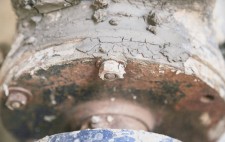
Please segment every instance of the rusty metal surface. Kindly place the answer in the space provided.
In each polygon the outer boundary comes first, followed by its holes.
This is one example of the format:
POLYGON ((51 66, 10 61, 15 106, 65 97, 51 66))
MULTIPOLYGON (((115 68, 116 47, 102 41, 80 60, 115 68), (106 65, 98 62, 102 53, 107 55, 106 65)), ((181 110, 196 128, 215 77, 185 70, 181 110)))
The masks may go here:
MULTIPOLYGON (((71 124, 72 129, 83 129, 83 124, 85 124, 86 128, 117 128, 126 129, 141 130, 152 131, 156 125, 155 122, 154 114, 151 112, 149 108, 147 110, 146 108, 134 103, 135 102, 130 102, 124 99, 121 99, 121 97, 113 98, 113 97, 109 99, 103 99, 90 101, 85 103, 83 103, 73 108, 68 111, 67 115, 71 124), (93 124, 92 118, 96 118, 96 117, 101 119, 93 124), (86 125, 89 124, 91 125, 86 125)), ((133 97, 134 101, 137 98, 133 97)))
MULTIPOLYGON (((101 114, 99 115, 94 115, 84 121, 80 124, 82 125, 80 130, 90 129, 101 128, 109 129, 109 128, 113 129, 114 128, 120 128, 134 130, 146 130, 148 129, 144 123, 139 120, 135 119, 137 118, 132 118, 132 117, 120 114, 101 114)), ((73 121, 76 122, 76 120, 73 121)))
POLYGON ((209 132, 224 116, 225 112, 224 108, 225 104, 224 100, 220 97, 216 91, 212 89, 206 84, 196 77, 177 72, 173 72, 170 68, 147 62, 129 61, 126 67, 126 73, 123 80, 107 81, 101 80, 98 76, 98 69, 96 66, 96 60, 80 61, 75 61, 69 64, 57 65, 45 70, 40 69, 32 75, 26 73, 17 80, 13 81, 21 86, 31 91, 33 95, 33 98, 23 110, 10 111, 2 104, 2 113, 7 114, 3 116, 3 121, 8 130, 12 132, 20 139, 33 138, 39 138, 48 135, 65 131, 74 130, 70 126, 70 120, 77 113, 73 113, 72 109, 85 102, 92 102, 96 100, 107 100, 112 103, 118 100, 123 99, 135 105, 139 105, 154 114, 157 121, 153 131, 174 137, 184 141, 188 141, 197 142, 201 141, 208 142, 214 141, 207 138, 209 132), (11 123, 15 117, 18 119, 15 123, 11 123))

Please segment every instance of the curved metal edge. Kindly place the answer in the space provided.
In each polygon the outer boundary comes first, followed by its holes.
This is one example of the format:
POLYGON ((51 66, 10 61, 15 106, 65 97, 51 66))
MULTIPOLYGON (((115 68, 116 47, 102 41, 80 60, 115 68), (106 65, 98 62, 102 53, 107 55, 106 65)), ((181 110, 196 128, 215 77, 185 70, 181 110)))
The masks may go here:
POLYGON ((152 142, 182 142, 178 140, 164 135, 149 132, 141 131, 128 130, 122 129, 123 130, 118 129, 94 129, 92 130, 84 130, 71 132, 58 134, 50 136, 46 136, 46 137, 40 140, 36 141, 37 142, 149 142, 150 139, 151 141, 152 142))

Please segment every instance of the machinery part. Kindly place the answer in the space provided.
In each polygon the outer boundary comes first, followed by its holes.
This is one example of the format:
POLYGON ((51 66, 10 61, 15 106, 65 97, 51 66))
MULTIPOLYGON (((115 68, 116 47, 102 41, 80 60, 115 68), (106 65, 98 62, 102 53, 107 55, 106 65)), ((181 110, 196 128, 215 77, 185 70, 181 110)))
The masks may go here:
POLYGON ((124 65, 113 60, 106 60, 108 61, 104 61, 100 66, 99 73, 99 77, 103 80, 108 80, 112 81, 116 79, 122 79, 124 74, 125 74, 125 73, 124 69, 125 71, 124 65))
MULTIPOLYGON (((95 67, 96 60, 84 63, 79 61, 72 64, 61 66, 57 66, 50 68, 46 71, 41 69, 32 76, 26 74, 16 82, 32 91, 33 96, 28 108, 23 110, 13 111, 8 110, 5 106, 2 106, 3 120, 4 124, 9 131, 13 132, 15 136, 23 141, 26 139, 39 138, 44 136, 67 131, 79 130, 81 127, 71 127, 76 122, 74 116, 80 117, 84 116, 84 120, 92 115, 96 115, 99 113, 93 113, 90 115, 80 115, 75 111, 78 106, 85 103, 103 100, 107 100, 113 108, 118 105, 117 101, 125 100, 134 106, 138 105, 154 115, 155 120, 157 120, 156 124, 152 130, 157 133, 162 133, 183 140, 191 139, 191 141, 200 141, 203 139, 207 142, 209 131, 213 131, 223 117, 225 113, 223 108, 225 107, 224 101, 214 90, 210 88, 202 81, 195 77, 177 73, 166 69, 164 74, 159 73, 158 65, 144 64, 136 62, 128 62, 126 68, 126 75, 123 80, 105 81, 98 77, 98 68, 95 67), (17 123, 12 123, 15 117, 17 118, 17 123), (142 75, 137 78, 137 75, 142 75)), ((84 109, 88 111, 93 112, 94 105, 90 105, 84 109)), ((117 107, 117 114, 122 114, 123 107, 117 107)), ((132 112, 137 116, 142 115, 132 109, 126 112, 132 112)), ((109 114, 106 110, 100 114, 109 114)), ((95 110, 103 110, 102 106, 95 110)), ((120 106, 126 103, 122 101, 120 106)), ((7 98, 3 98, 3 102, 7 98)))
MULTIPOLYGON (((224 61, 214 38, 211 24, 213 7, 216 1, 210 0, 184 1, 174 0, 168 1, 164 0, 152 1, 125 0, 104 2, 82 1, 68 7, 52 10, 50 6, 44 7, 46 0, 41 7, 30 4, 31 9, 22 9, 21 1, 12 1, 18 16, 18 35, 2 67, 0 75, 0 83, 10 87, 19 86, 30 90, 33 96, 28 109, 11 111, 2 103, 1 110, 3 114, 2 118, 5 126, 11 132, 20 140, 37 139, 44 136, 67 131, 79 130, 74 120, 84 117, 80 124, 84 124, 92 115, 88 114, 87 116, 79 115, 74 110, 83 104, 108 101, 114 106, 124 104, 124 100, 133 106, 141 107, 148 113, 153 115, 154 127, 137 127, 178 138, 183 141, 200 142, 198 141, 211 142, 216 141, 224 130, 223 124, 225 116, 225 75, 221 70, 225 69, 224 61), (119 63, 126 63, 124 79, 110 81, 106 81, 99 78, 99 69, 95 66, 99 59, 103 61, 115 61, 119 63), (112 25, 108 22, 112 19, 118 19, 116 25, 112 25), (12 123, 15 117, 18 122, 12 123)), ((118 112, 112 115, 124 116, 123 109, 117 108, 118 112)), ((8 101, 3 92, 0 97, 3 102, 8 101)), ((112 79, 116 76, 111 74, 105 76, 112 79)), ((106 110, 101 116, 109 114, 106 110)), ((134 124, 139 125, 138 120, 134 124)))
POLYGON ((122 128, 127 129, 129 128, 133 130, 147 130, 146 125, 141 122, 141 121, 131 117, 119 114, 102 114, 100 115, 95 115, 88 119, 82 125, 81 130, 89 129, 102 128, 122 128))
POLYGON ((6 106, 10 109, 12 110, 16 109, 20 109, 21 107, 26 105, 27 101, 27 100, 26 96, 19 92, 20 93, 13 93, 11 96, 10 94, 6 102, 6 106))
POLYGON ((181 142, 178 140, 174 139, 167 136, 162 135, 148 132, 142 131, 127 130, 105 129, 95 129, 91 130, 84 130, 67 133, 58 134, 50 136, 48 136, 36 142, 56 142, 60 141, 69 142, 87 142, 85 141, 92 142, 100 141, 109 142, 150 142, 148 141, 155 142, 181 142))
POLYGON ((17 87, 9 87, 11 88, 7 88, 5 89, 9 89, 4 91, 9 93, 6 93, 7 98, 8 97, 5 105, 11 110, 20 109, 24 107, 27 103, 27 101, 31 99, 32 95, 29 91, 23 88, 17 87))
POLYGON ((153 114, 147 109, 129 102, 125 100, 121 100, 117 98, 117 100, 102 100, 87 102, 88 103, 83 103, 79 105, 72 110, 70 111, 69 115, 73 114, 72 116, 68 117, 72 128, 76 130, 76 129, 93 128, 110 128, 114 129, 119 128, 127 129, 140 130, 144 130, 149 131, 153 130, 153 129, 155 125, 155 121, 154 114, 153 114), (96 123, 96 120, 92 118, 98 118, 96 123), (138 111, 138 116, 137 114, 138 111))

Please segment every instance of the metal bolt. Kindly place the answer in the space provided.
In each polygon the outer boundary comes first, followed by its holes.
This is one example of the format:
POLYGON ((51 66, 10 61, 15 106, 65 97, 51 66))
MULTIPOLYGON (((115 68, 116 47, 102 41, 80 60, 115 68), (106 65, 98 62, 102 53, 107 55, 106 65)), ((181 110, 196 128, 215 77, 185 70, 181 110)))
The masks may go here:
POLYGON ((120 79, 124 77, 123 76, 126 72, 125 73, 125 69, 124 65, 113 60, 106 60, 108 61, 104 61, 101 65, 99 69, 99 77, 103 80, 107 80, 111 81, 116 79, 120 79))
POLYGON ((11 105, 12 108, 17 109, 21 108, 21 103, 19 102, 12 102, 11 105))
POLYGON ((108 73, 107 72, 104 76, 105 79, 109 80, 113 80, 117 78, 116 74, 108 73))
POLYGON ((25 89, 24 88, 16 87, 12 87, 8 89, 9 92, 7 100, 5 104, 10 110, 15 110, 23 108, 27 103, 27 102, 30 98, 31 97, 31 93, 25 89))

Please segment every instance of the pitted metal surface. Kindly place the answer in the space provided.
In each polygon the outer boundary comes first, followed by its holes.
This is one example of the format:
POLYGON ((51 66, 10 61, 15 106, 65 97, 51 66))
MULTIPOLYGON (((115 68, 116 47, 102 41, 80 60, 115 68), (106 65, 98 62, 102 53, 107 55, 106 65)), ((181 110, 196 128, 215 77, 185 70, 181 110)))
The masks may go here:
MULTIPOLYGON (((225 105, 224 101, 215 90, 209 88, 207 84, 195 77, 190 75, 186 75, 177 71, 173 72, 169 66, 161 66, 157 64, 151 64, 147 62, 129 61, 126 66, 126 73, 123 80, 107 81, 100 79, 98 75, 99 71, 96 65, 97 60, 88 60, 78 61, 60 66, 54 66, 46 70, 40 69, 34 72, 32 76, 28 73, 21 77, 16 81, 20 86, 30 90, 33 94, 33 98, 26 107, 25 109, 12 112, 3 105, 2 112, 7 115, 3 115, 3 121, 9 131, 13 131, 15 136, 20 139, 33 138, 39 138, 44 136, 67 131, 79 130, 81 127, 71 127, 73 124, 74 116, 82 118, 83 114, 77 113, 76 109, 81 104, 104 100, 108 101, 106 108, 115 108, 118 114, 122 114, 123 107, 119 107, 118 103, 121 99, 129 102, 134 106, 139 105, 147 111, 152 113, 157 121, 155 127, 153 127, 153 132, 161 133, 184 140, 188 139, 193 142, 197 142, 203 140, 212 142, 208 136, 208 132, 214 129, 224 116, 224 109, 225 105), (10 123, 17 116, 17 124, 10 123), (60 122, 64 119, 64 123, 60 122)), ((84 110, 92 112, 88 117, 99 114, 98 110, 104 110, 101 104, 98 109, 94 107, 85 107, 84 110)), ((137 113, 136 111, 126 110, 129 112, 137 113)), ((7 99, 5 96, 3 100, 7 99)), ((122 105, 125 103, 119 103, 122 105)), ((122 128, 118 126, 117 128, 122 128)))

